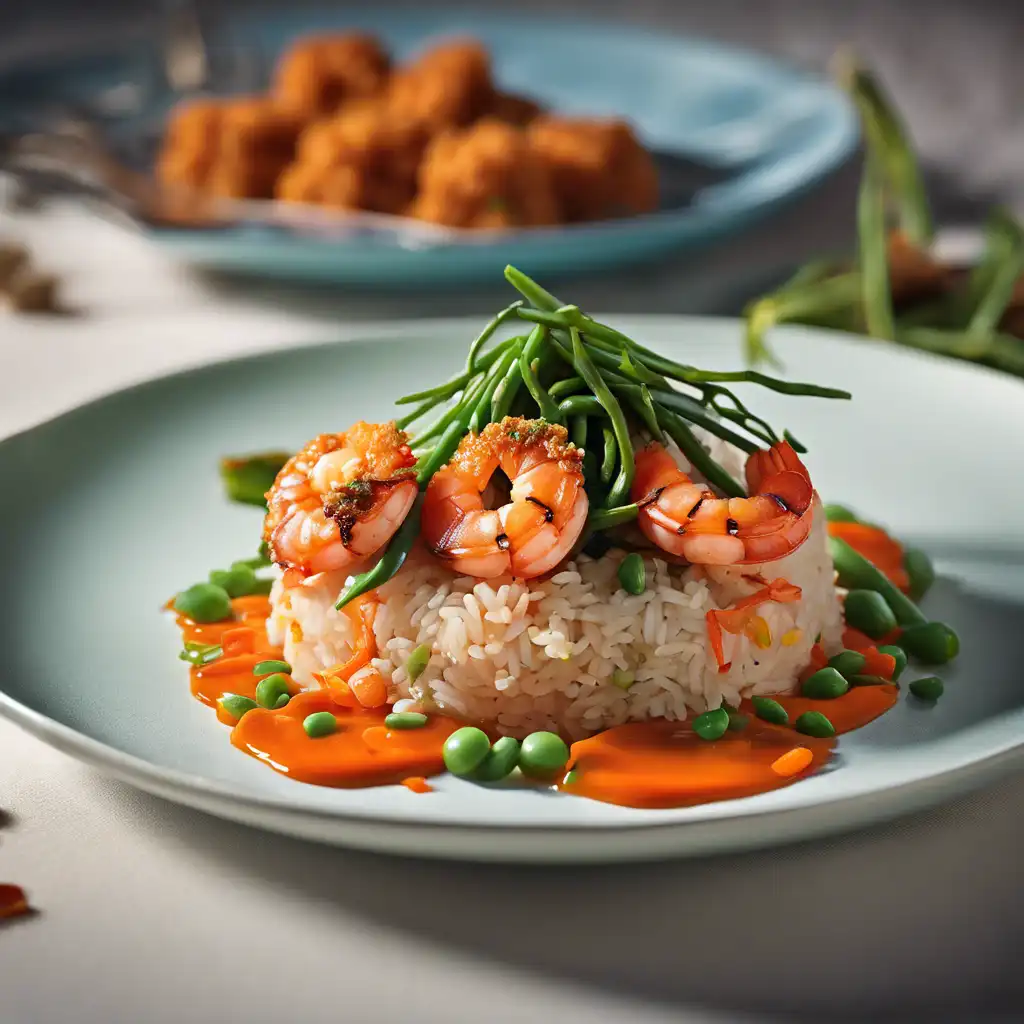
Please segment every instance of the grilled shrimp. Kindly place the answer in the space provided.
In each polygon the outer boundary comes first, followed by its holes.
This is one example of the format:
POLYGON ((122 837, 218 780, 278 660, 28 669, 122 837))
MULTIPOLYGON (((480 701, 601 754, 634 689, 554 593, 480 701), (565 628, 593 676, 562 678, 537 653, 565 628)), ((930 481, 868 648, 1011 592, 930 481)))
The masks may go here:
POLYGON ((811 506, 815 496, 808 472, 789 443, 780 441, 769 449, 752 453, 745 467, 749 498, 719 498, 704 485, 693 482, 661 444, 653 443, 638 454, 631 497, 641 508, 637 519, 640 529, 653 544, 694 564, 720 565, 761 563, 780 559, 794 550, 808 537, 812 517, 811 506))
POLYGON ((284 465, 267 495, 268 511, 264 525, 264 537, 277 564, 309 574, 340 569, 377 551, 392 537, 414 504, 418 489, 411 468, 415 461, 404 434, 393 423, 371 424, 360 421, 344 433, 318 435, 284 465))
POLYGON ((422 536, 429 550, 463 574, 480 578, 492 578, 508 574, 529 579, 549 571, 568 555, 584 527, 589 505, 583 485, 582 451, 568 443, 566 429, 543 421, 506 417, 502 422, 489 424, 480 434, 464 437, 451 461, 434 475, 427 489, 422 516, 422 536), (485 507, 484 493, 499 467, 511 481, 510 501, 495 510, 485 507))

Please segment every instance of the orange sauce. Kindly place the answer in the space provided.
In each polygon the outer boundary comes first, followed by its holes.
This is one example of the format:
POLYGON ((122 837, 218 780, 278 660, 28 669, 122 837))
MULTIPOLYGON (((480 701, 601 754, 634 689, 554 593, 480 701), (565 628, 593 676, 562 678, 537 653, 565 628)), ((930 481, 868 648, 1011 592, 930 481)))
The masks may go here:
POLYGON ((298 694, 280 711, 256 709, 247 713, 230 734, 233 745, 267 764, 278 772, 308 783, 340 787, 356 787, 399 783, 411 776, 430 776, 444 771, 442 749, 445 739, 462 724, 444 716, 431 716, 426 727, 409 730, 389 730, 382 724, 386 713, 379 710, 353 709, 338 706, 327 691, 315 690, 298 694), (328 710, 337 717, 337 732, 313 740, 305 734, 302 722, 307 715, 328 710))
POLYGON ((9 884, 0 884, 0 920, 30 914, 30 907, 23 889, 17 885, 9 884))
MULTIPOLYGON (((223 643, 226 653, 206 666, 191 667, 191 691, 198 700, 217 709, 219 720, 234 726, 230 738, 234 746, 286 776, 311 784, 344 787, 402 784, 415 793, 431 792, 426 778, 444 772, 442 749, 445 739, 463 723, 435 714, 423 729, 391 731, 383 723, 388 709, 343 708, 324 690, 297 692, 282 710, 251 709, 237 724, 216 703, 227 692, 254 698, 257 681, 252 669, 259 661, 282 658, 282 650, 270 644, 265 627, 270 601, 261 596, 234 599, 232 620, 204 625, 177 616, 185 641, 223 643), (306 715, 328 710, 338 719, 336 732, 313 739, 302 728, 306 715)), ((563 792, 616 804, 648 808, 676 807, 749 796, 790 785, 822 767, 831 758, 836 740, 814 738, 758 720, 746 706, 748 726, 712 742, 699 738, 688 723, 657 721, 629 723, 572 744, 569 766, 573 769, 557 787, 563 792), (790 755, 798 747, 811 753, 790 755)), ((856 687, 834 700, 817 700, 785 695, 775 696, 794 722, 805 711, 818 710, 827 716, 839 734, 861 727, 887 711, 897 700, 898 687, 892 684, 856 687)))
MULTIPOLYGON (((754 717, 748 705, 740 709, 750 716, 746 727, 709 743, 694 733, 689 723, 657 721, 631 723, 616 727, 571 745, 570 772, 558 788, 565 792, 610 803, 643 808, 679 807, 750 796, 787 786, 814 772, 830 759, 836 740, 811 738, 786 727, 770 725, 754 717), (797 746, 810 750, 811 758, 803 770, 783 775, 772 765, 797 746)), ((789 712, 791 724, 805 711, 821 711, 833 724, 837 733, 848 732, 875 719, 894 704, 899 690, 893 685, 854 687, 841 697, 827 701, 780 695, 775 698, 789 712)))

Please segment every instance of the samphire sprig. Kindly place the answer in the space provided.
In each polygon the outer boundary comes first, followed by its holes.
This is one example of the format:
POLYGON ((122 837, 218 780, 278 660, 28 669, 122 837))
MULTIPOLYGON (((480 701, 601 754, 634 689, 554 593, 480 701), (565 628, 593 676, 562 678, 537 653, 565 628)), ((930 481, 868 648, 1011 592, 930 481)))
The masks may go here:
POLYGON ((449 460, 463 437, 509 415, 539 418, 568 426, 573 442, 585 449, 583 468, 591 507, 588 534, 621 526, 637 516, 637 506, 630 503, 636 439, 648 437, 673 441, 708 482, 725 496, 743 497, 745 489, 708 451, 695 432, 695 427, 750 453, 785 438, 801 452, 805 449, 785 431, 780 434, 762 417, 754 413, 729 385, 751 384, 786 395, 846 400, 848 392, 813 384, 784 381, 753 370, 726 372, 707 371, 669 359, 552 295, 525 274, 510 265, 504 275, 521 296, 493 318, 472 343, 465 369, 445 382, 398 399, 399 406, 416 406, 397 421, 405 430, 434 412, 435 421, 416 430, 410 442, 417 459, 416 471, 421 497, 376 564, 353 581, 338 598, 337 608, 388 581, 402 565, 419 531, 422 495, 434 473, 449 460), (530 328, 527 333, 499 338, 497 328, 516 321, 530 328))

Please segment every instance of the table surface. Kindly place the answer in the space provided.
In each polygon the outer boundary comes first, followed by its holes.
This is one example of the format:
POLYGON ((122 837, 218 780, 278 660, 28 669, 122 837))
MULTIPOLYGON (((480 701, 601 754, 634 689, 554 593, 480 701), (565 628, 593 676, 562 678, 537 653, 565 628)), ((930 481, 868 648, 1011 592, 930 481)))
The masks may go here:
MULTIPOLYGON (((0 930, 0 1018, 4 1023, 273 1021, 432 1022, 552 1020, 589 1023, 744 1020, 1013 1020, 1024 996, 1018 951, 1024 941, 1024 892, 1018 847, 1024 835, 1024 777, 1019 776, 932 813, 846 837, 743 856, 616 868, 521 868, 420 862, 337 850, 261 833, 171 805, 104 778, 0 721, 0 804, 9 815, 0 849, 0 879, 24 885, 41 913, 0 930)), ((62 207, 4 223, 34 246, 41 263, 65 275, 67 299, 77 316, 0 319, 0 436, 128 381, 215 356, 356 334, 359 320, 493 308, 491 296, 393 298, 249 287, 194 277, 172 266, 134 234, 80 210, 62 207)), ((828 241, 820 225, 848 221, 817 214, 849 200, 851 178, 841 175, 825 189, 752 233, 699 259, 582 288, 582 299, 606 308, 709 309, 717 303, 711 282, 748 277, 770 255, 783 264, 828 241)))

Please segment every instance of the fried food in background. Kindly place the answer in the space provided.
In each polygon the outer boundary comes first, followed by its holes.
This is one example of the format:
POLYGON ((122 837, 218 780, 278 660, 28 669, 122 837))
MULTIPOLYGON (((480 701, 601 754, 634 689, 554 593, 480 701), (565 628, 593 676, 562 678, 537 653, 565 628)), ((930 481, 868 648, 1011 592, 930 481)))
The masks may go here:
POLYGON ((281 58, 267 96, 193 101, 178 108, 170 119, 157 169, 161 179, 211 197, 266 198, 345 209, 407 215, 450 226, 494 229, 602 219, 646 212, 656 207, 658 188, 654 163, 625 122, 562 118, 545 112, 535 100, 496 88, 487 51, 475 39, 444 40, 395 70, 378 42, 367 35, 324 35, 299 40, 281 58))
POLYGON ((282 106, 309 117, 333 113, 348 101, 374 96, 385 87, 390 68, 390 58, 375 38, 360 34, 314 36, 299 40, 282 56, 276 68, 272 93, 274 100, 282 106))
POLYGON ((470 127, 445 133, 434 139, 425 155, 419 176, 419 194, 410 213, 422 219, 450 226, 485 229, 553 225, 560 221, 560 212, 549 169, 531 147, 525 135, 513 126, 494 120, 484 120, 470 127))
POLYGON ((395 115, 419 122, 432 131, 469 124, 485 113, 492 104, 494 95, 489 56, 483 47, 471 40, 453 40, 428 50, 416 60, 393 74, 388 90, 388 102, 395 115))
POLYGON ((622 121, 572 119, 549 115, 535 119, 527 129, 531 144, 551 167, 557 193, 569 221, 587 221, 645 213, 656 209, 658 200, 657 172, 650 154, 640 145, 629 125, 622 121))
POLYGON ((393 213, 403 212, 415 195, 417 170, 430 135, 423 125, 402 115, 395 115, 383 100, 371 100, 351 105, 334 118, 309 125, 300 137, 294 162, 279 179, 276 191, 277 198, 288 201, 322 203, 335 207, 393 213))
POLYGON ((302 120, 292 112, 281 110, 261 97, 224 100, 200 100, 179 107, 172 117, 157 172, 164 183, 201 189, 215 195, 238 198, 270 198, 276 179, 293 158, 302 120))

